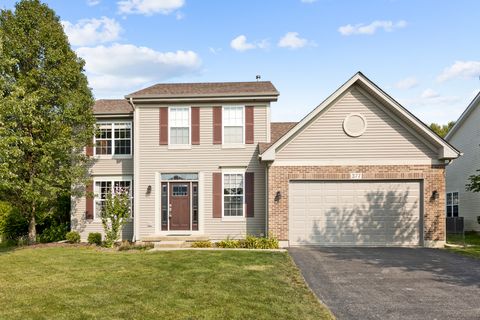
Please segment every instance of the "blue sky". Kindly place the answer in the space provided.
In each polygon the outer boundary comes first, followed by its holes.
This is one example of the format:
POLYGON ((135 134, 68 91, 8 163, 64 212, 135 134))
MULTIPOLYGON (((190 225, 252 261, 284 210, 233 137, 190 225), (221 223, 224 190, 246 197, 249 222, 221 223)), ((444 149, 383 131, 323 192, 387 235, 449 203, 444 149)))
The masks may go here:
MULTIPOLYGON (((258 73, 265 80, 272 81, 281 94, 277 103, 273 106, 272 117, 273 121, 295 121, 300 119, 356 72, 361 71, 425 122, 446 122, 457 118, 480 88, 480 42, 478 38, 480 1, 394 0, 202 0, 45 0, 60 16, 73 48, 86 60, 86 70, 96 98, 118 98, 151 84, 161 82, 253 81, 258 73)), ((2 8, 13 8, 14 0, 2 0, 2 8)))

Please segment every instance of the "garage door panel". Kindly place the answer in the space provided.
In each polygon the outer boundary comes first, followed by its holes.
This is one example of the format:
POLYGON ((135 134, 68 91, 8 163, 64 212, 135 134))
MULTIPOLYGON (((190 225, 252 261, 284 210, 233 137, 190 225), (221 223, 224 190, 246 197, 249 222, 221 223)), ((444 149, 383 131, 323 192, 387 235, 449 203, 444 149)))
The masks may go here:
POLYGON ((339 181, 311 181, 307 182, 290 182, 290 202, 289 215, 290 223, 289 238, 292 245, 310 244, 315 245, 418 245, 420 237, 420 182, 408 182, 388 181, 384 182, 366 181, 345 182, 339 181))

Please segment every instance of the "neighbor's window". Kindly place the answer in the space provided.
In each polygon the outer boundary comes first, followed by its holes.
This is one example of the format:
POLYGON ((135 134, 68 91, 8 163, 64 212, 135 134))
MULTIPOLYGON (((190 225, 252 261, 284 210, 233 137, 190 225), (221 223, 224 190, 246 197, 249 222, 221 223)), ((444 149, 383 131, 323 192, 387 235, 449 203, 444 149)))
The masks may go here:
POLYGON ((170 107, 169 110, 170 144, 175 145, 186 145, 190 144, 190 107, 170 107))
POLYGON ((446 194, 446 213, 447 217, 458 217, 459 213, 459 203, 458 192, 450 192, 446 194))
POLYGON ((97 124, 97 132, 95 138, 95 155, 131 155, 131 122, 101 122, 97 124))
POLYGON ((225 217, 243 217, 244 190, 244 173, 225 173, 223 176, 223 213, 225 217))
POLYGON ((241 106, 229 106, 223 108, 223 117, 222 121, 223 125, 223 144, 244 144, 244 108, 241 106))
MULTIPOLYGON (((125 190, 129 193, 130 197, 130 205, 132 208, 132 203, 131 180, 117 180, 101 180, 95 181, 95 191, 94 189, 95 197, 95 219, 101 219, 101 214, 103 206, 104 207, 106 199, 108 194, 120 190, 125 190)), ((133 210, 131 214, 133 215, 133 210)))

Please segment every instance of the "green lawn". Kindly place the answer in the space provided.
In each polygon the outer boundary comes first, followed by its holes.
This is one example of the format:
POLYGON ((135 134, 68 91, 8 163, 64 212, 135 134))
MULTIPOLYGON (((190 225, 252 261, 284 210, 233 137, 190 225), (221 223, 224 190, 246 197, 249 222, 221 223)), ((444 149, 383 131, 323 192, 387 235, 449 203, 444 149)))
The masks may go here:
POLYGON ((311 294, 287 253, 240 251, 174 251, 152 252, 115 252, 101 251, 93 248, 54 247, 50 248, 31 248, 12 250, 0 249, 0 319, 216 319, 332 319, 330 312, 311 294))
POLYGON ((455 244, 465 246, 460 248, 448 248, 448 250, 454 252, 473 257, 480 259, 480 234, 475 232, 465 232, 465 239, 460 236, 447 236, 447 243, 451 244, 455 244))

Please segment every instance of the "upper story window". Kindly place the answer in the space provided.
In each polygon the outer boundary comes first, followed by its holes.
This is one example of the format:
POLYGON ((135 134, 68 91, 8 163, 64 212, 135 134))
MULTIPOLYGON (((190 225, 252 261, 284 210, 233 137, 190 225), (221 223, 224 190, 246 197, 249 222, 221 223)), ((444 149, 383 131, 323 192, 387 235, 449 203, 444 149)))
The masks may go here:
POLYGON ((174 145, 190 145, 190 107, 169 107, 169 132, 170 130, 169 139, 170 139, 169 144, 174 145))
POLYGON ((131 147, 132 143, 131 130, 131 122, 99 122, 97 125, 97 132, 95 138, 95 155, 131 155, 131 147))
POLYGON ((223 107, 223 111, 222 113, 223 117, 222 121, 223 125, 223 144, 244 144, 244 106, 227 106, 223 107))
POLYGON ((446 195, 446 213, 447 217, 458 217, 459 215, 459 203, 458 192, 448 192, 446 195))

